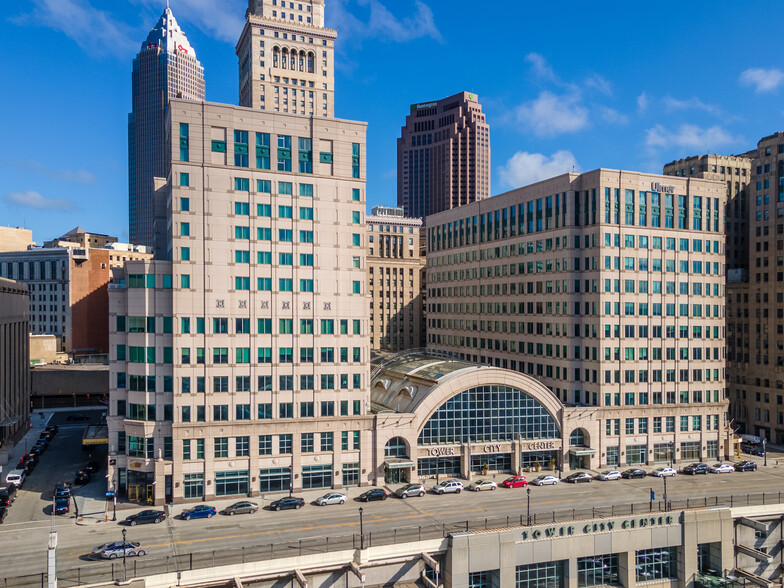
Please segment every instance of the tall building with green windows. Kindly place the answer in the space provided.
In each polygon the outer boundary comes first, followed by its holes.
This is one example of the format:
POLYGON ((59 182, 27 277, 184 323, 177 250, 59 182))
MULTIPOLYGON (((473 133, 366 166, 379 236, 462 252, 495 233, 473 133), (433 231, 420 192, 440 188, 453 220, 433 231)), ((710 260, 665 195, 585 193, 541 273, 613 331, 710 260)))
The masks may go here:
MULTIPOLYGON (((137 501, 152 500, 155 504, 303 489, 365 485, 376 473, 372 452, 369 389, 369 348, 366 286, 365 163, 366 124, 327 117, 304 117, 299 113, 173 99, 169 102, 164 136, 167 245, 171 259, 126 263, 126 283, 110 291, 111 373, 109 486, 137 501)), ((300 31, 302 25, 257 10, 261 2, 251 2, 243 39, 252 37, 273 45, 300 31)), ((272 73, 285 78, 292 65, 279 63, 272 73)), ((315 45, 320 29, 311 25, 315 45)))
POLYGON ((166 253, 166 204, 163 193, 156 191, 155 178, 165 178, 168 170, 164 150, 164 128, 170 98, 180 98, 200 101, 205 99, 205 85, 203 69, 193 49, 168 5, 157 24, 150 32, 133 62, 132 79, 132 110, 128 120, 129 174, 129 238, 131 243, 155 248, 156 257, 163 259, 166 253))
POLYGON ((725 208, 727 193, 724 182, 605 169, 579 174, 566 174, 427 218, 427 346, 466 359, 529 374, 545 384, 570 412, 585 419, 585 425, 574 430, 563 464, 576 469, 713 459, 730 451, 725 372, 725 208))

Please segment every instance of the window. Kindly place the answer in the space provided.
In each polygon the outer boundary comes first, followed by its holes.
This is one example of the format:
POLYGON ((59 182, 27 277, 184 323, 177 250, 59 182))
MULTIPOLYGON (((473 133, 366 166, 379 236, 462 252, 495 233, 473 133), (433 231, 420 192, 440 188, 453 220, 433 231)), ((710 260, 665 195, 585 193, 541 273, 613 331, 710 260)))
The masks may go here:
POLYGON ((677 578, 677 547, 665 547, 653 549, 636 551, 636 582, 642 582, 677 578))
POLYGON ((301 453, 310 453, 314 452, 314 433, 301 433, 301 453))
POLYGON ((239 436, 235 438, 235 455, 239 457, 242 456, 250 456, 250 436, 239 436))
POLYGON ((607 585, 620 585, 619 566, 619 558, 618 554, 608 554, 579 558, 577 560, 578 588, 586 588, 607 585))
POLYGON ((228 437, 216 437, 214 440, 214 458, 224 458, 228 457, 228 437))

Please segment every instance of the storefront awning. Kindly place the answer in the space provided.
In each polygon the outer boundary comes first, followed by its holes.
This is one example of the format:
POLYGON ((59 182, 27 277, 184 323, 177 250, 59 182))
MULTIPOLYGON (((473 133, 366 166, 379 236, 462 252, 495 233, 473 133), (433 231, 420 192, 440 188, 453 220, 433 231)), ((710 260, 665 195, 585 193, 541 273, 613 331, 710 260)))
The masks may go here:
POLYGON ((579 448, 575 449, 570 449, 569 452, 572 455, 577 456, 581 456, 592 455, 596 454, 597 450, 589 448, 579 448))
POLYGON ((387 458, 384 463, 388 469, 397 469, 410 468, 415 467, 415 463, 409 459, 397 458, 391 459, 387 458))

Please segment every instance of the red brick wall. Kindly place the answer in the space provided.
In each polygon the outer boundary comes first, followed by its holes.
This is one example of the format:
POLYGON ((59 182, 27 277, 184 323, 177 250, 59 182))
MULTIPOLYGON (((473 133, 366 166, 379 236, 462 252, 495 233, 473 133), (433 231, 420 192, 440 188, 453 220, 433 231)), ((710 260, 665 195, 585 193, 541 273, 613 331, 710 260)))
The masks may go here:
POLYGON ((72 336, 71 346, 73 351, 87 350, 97 353, 109 353, 108 298, 108 284, 110 280, 109 250, 89 249, 89 260, 84 261, 72 260, 71 273, 72 336))

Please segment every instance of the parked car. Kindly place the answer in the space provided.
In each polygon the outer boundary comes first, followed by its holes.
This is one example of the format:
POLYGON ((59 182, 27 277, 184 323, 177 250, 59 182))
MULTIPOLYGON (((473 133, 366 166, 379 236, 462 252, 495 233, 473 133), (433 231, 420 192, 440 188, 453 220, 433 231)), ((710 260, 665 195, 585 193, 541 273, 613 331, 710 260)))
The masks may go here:
POLYGON ((126 557, 136 556, 140 557, 146 555, 146 551, 140 547, 140 542, 125 541, 127 542, 117 541, 119 542, 108 543, 92 549, 92 557, 100 557, 104 559, 116 559, 123 556, 123 552, 126 557))
POLYGON ((501 484, 504 488, 509 488, 524 487, 528 485, 528 482, 525 476, 513 476, 504 480, 501 484))
POLYGON ((32 457, 39 458, 42 453, 43 453, 44 449, 39 445, 35 445, 30 451, 29 455, 32 457))
POLYGON ((26 458, 22 458, 15 466, 15 470, 19 470, 24 472, 27 475, 31 474, 34 469, 35 464, 32 462, 28 462, 26 458))
POLYGON ((55 499, 71 497, 72 493, 71 485, 66 482, 56 485, 53 495, 55 499))
POLYGON ((128 516, 125 521, 129 526, 136 526, 137 524, 160 523, 166 518, 166 512, 154 510, 145 510, 133 515, 128 516))
POLYGON ((5 482, 10 485, 12 484, 18 488, 23 484, 26 478, 26 471, 22 469, 16 469, 11 471, 6 475, 5 482))
POLYGON ((604 481, 609 481, 621 479, 622 476, 620 471, 616 470, 605 470, 596 476, 599 480, 604 481))
POLYGON ((735 471, 743 472, 748 471, 756 471, 758 466, 755 462, 748 460, 743 460, 734 464, 735 471))
POLYGON ((59 498, 54 501, 54 514, 59 515, 68 513, 70 510, 70 497, 68 498, 59 498))
POLYGON ((60 428, 56 425, 48 425, 45 430, 48 432, 53 436, 57 434, 60 428))
POLYGON ((97 473, 100 469, 100 463, 95 461, 88 461, 83 469, 92 475, 93 474, 97 473))
POLYGON ((13 501, 12 500, 7 494, 4 494, 0 493, 0 507, 10 507, 13 501))
POLYGON ((288 509, 298 509, 304 506, 305 502, 303 498, 297 497, 285 497, 278 500, 272 502, 269 507, 271 511, 272 510, 278 511, 288 509))
POLYGON ((671 477, 677 475, 677 471, 673 468, 669 467, 660 467, 650 473, 652 476, 661 477, 671 477))
POLYGON ((683 468, 682 473, 691 475, 702 474, 707 474, 710 469, 708 465, 703 463, 694 463, 688 465, 683 468))
POLYGON ((204 504, 200 505, 197 505, 181 512, 181 518, 187 521, 188 520, 202 518, 210 518, 218 513, 215 507, 204 504))
POLYGON ((35 446, 37 447, 41 447, 43 452, 44 451, 48 448, 49 441, 46 439, 40 439, 36 441, 35 446))
POLYGON ((233 504, 225 508, 222 512, 227 515, 232 516, 236 514, 251 514, 255 513, 258 509, 258 504, 248 501, 241 501, 233 504))
POLYGON ((497 489, 497 484, 495 481, 487 479, 488 480, 477 480, 473 482, 469 485, 468 490, 475 491, 475 492, 487 490, 493 491, 497 489))
POLYGON ((0 507, 0 524, 3 523, 8 513, 8 508, 6 507, 0 507))
POLYGON ((39 441, 42 440, 47 441, 47 442, 53 438, 54 434, 47 430, 42 431, 39 436, 39 441))
POLYGON ((445 480, 433 486, 432 490, 435 494, 442 495, 446 493, 454 493, 458 494, 462 491, 463 487, 462 481, 454 480, 445 480))
POLYGON ((634 479, 643 478, 647 476, 647 471, 637 468, 631 468, 622 472, 622 478, 627 479, 634 479))
POLYGON ((537 486, 552 485, 556 485, 559 481, 558 477, 551 475, 540 475, 531 481, 531 484, 537 486))
POLYGON ((400 498, 404 499, 411 496, 416 496, 423 497, 426 491, 424 485, 417 483, 412 484, 408 484, 396 490, 395 495, 400 498))
POLYGON ((710 467, 710 473, 731 473, 735 471, 734 466, 728 463, 717 463, 710 467))
POLYGON ((315 501, 317 505, 322 506, 333 504, 344 504, 347 499, 346 495, 338 492, 328 492, 328 493, 319 497, 315 501))
POLYGON ((388 496, 387 492, 382 489, 371 489, 361 494, 358 498, 361 501, 368 502, 373 501, 386 500, 388 496))
POLYGON ((567 476, 564 480, 565 482, 576 483, 591 482, 592 478, 591 474, 584 472, 577 472, 567 476))
POLYGON ((3 506, 7 506, 15 501, 17 496, 17 486, 13 484, 9 484, 0 490, 0 500, 5 500, 10 504, 3 504, 3 506))
POLYGON ((84 485, 90 482, 91 477, 89 473, 83 470, 80 470, 76 473, 74 483, 78 485, 84 485))

